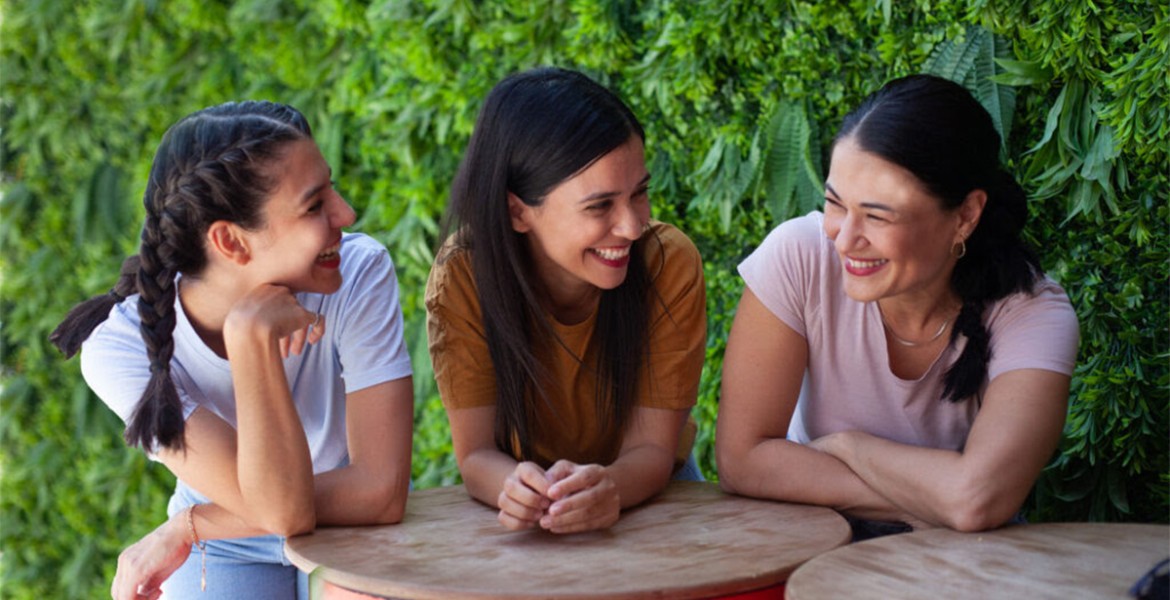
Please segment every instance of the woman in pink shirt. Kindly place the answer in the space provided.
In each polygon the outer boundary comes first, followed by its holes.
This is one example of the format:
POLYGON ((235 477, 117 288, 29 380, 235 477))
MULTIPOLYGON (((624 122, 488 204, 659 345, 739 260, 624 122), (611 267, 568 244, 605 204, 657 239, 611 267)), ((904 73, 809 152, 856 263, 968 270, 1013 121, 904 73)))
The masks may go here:
POLYGON ((720 480, 725 490, 744 495, 833 507, 853 521, 856 537, 935 525, 971 532, 996 527, 1013 518, 1061 437, 1078 340, 1077 320, 1063 290, 1042 273, 1037 256, 1019 237, 1027 215, 1023 190, 999 165, 1000 139, 986 110, 962 86, 933 76, 917 75, 890 81, 846 117, 833 147, 823 210, 780 224, 739 268, 746 284, 727 345, 716 447, 720 480))

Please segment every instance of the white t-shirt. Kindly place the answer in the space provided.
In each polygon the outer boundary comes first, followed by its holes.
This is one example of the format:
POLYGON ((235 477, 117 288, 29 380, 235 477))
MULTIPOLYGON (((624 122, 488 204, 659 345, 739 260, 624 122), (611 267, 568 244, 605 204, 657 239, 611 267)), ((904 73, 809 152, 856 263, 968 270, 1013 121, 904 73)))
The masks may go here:
MULTIPOLYGON (((305 309, 323 314, 327 326, 325 337, 298 356, 292 355, 283 361, 291 395, 304 427, 316 474, 348 463, 345 421, 345 394, 411 375, 410 357, 403 340, 403 322, 394 267, 386 249, 374 239, 361 234, 345 234, 341 248, 342 288, 330 295, 302 293, 295 296, 305 309)), ((126 423, 132 414, 151 375, 145 345, 139 332, 138 295, 132 295, 112 309, 108 319, 96 328, 82 347, 81 366, 84 378, 97 395, 126 423)), ((200 405, 235 427, 237 418, 229 363, 206 346, 194 330, 176 296, 175 311, 174 352, 170 367, 187 419, 200 405)))
MULTIPOLYGON (((971 399, 956 403, 941 399, 945 373, 965 348, 965 336, 948 346, 920 378, 906 381, 891 373, 884 328, 875 302, 862 303, 849 298, 843 290, 843 268, 831 241, 822 230, 823 214, 816 212, 780 224, 738 268, 746 284, 771 312, 808 341, 809 360, 796 409, 789 427, 788 439, 802 443, 839 431, 858 430, 900 443, 959 451, 963 447, 979 406, 971 399)), ((1034 284, 1033 294, 1017 293, 991 304, 983 321, 990 334, 991 357, 984 385, 1009 370, 1032 368, 1072 375, 1080 335, 1076 317, 1064 291, 1052 280, 1043 277, 1034 284)))

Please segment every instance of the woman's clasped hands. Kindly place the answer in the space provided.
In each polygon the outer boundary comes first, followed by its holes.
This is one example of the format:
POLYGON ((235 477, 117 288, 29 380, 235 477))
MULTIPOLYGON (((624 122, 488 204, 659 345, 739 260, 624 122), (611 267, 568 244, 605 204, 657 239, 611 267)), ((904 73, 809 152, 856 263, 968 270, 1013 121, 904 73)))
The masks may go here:
POLYGON ((571 533, 608 528, 617 522, 622 507, 617 487, 606 468, 598 464, 581 465, 565 460, 559 460, 546 471, 533 462, 520 462, 506 479, 498 500, 500 523, 512 531, 538 527, 554 533, 571 533))

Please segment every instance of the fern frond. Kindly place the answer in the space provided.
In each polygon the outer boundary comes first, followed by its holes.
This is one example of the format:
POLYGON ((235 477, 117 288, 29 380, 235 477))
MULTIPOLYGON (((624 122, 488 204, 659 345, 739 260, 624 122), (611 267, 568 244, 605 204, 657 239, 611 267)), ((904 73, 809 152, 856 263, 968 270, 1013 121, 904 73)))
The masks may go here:
POLYGON ((768 126, 768 134, 771 139, 768 155, 764 158, 767 196, 766 204, 776 223, 796 215, 801 207, 797 191, 800 181, 807 178, 805 171, 808 160, 810 127, 807 115, 802 105, 785 102, 779 105, 768 126))
POLYGON ((966 87, 988 111, 1002 140, 1001 148, 1006 149, 1015 107, 1015 88, 997 82, 997 60, 1012 57, 1006 41, 979 26, 969 26, 961 39, 946 41, 937 46, 924 64, 923 72, 952 80, 966 87))

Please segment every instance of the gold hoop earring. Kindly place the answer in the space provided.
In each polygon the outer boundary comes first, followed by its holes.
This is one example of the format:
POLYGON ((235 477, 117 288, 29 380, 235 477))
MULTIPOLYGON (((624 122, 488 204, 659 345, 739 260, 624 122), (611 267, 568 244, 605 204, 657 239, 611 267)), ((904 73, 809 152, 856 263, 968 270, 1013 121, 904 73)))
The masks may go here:
POLYGON ((960 259, 964 257, 967 251, 964 239, 959 241, 959 242, 952 246, 951 253, 956 259, 960 259))

